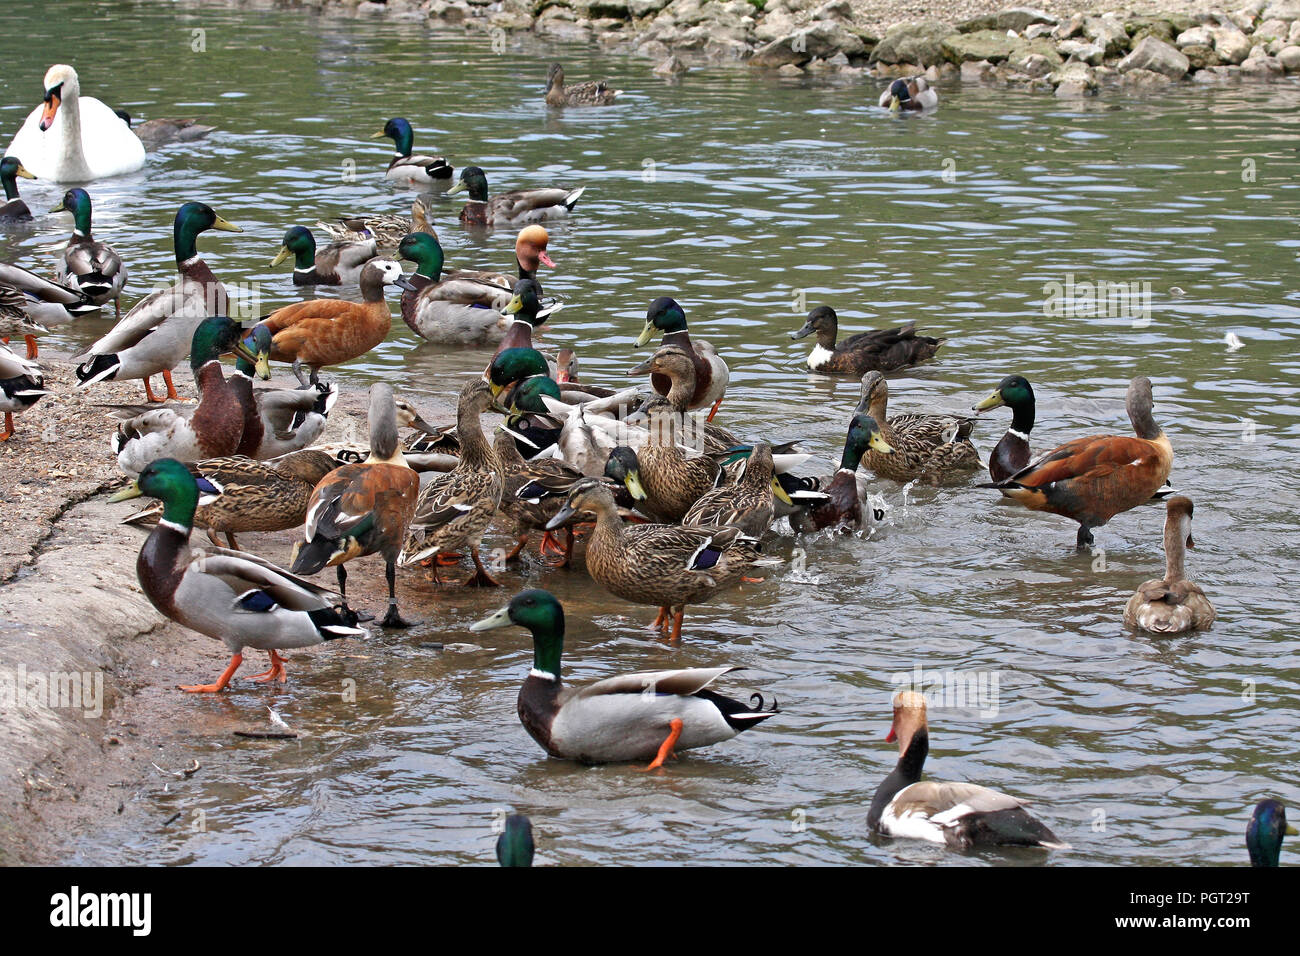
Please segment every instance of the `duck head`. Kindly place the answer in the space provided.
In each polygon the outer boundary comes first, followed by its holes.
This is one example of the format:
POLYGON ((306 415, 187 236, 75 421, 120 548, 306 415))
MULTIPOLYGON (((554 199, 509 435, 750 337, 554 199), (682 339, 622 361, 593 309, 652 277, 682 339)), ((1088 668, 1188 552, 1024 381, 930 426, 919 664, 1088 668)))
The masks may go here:
POLYGON ((225 220, 214 212, 212 208, 201 202, 187 202, 179 208, 174 221, 174 244, 177 263, 183 264, 197 255, 196 242, 198 234, 209 229, 238 233, 244 231, 239 227, 225 220))
MULTIPOLYGON (((444 252, 437 238, 429 233, 412 233, 403 237, 398 246, 398 253, 401 258, 416 264, 416 273, 435 281, 439 281, 444 262, 444 252)), ((399 287, 413 291, 416 287, 408 281, 405 285, 398 283, 399 287)))
POLYGON ((493 397, 499 396, 503 390, 510 385, 538 375, 549 377, 549 368, 544 357, 540 352, 531 348, 521 347, 507 349, 494 357, 485 374, 485 380, 489 383, 493 397))
POLYGON ((564 615, 562 605, 554 595, 544 589, 528 589, 515 595, 507 606, 471 625, 470 631, 479 632, 511 626, 524 627, 531 632, 534 643, 534 671, 553 680, 559 677, 564 634, 564 615))
POLYGON ((519 266, 529 273, 535 273, 540 265, 555 269, 555 264, 546 252, 550 236, 544 227, 534 224, 521 229, 516 240, 516 254, 519 266))
POLYGON ((270 263, 272 267, 277 266, 293 255, 296 268, 311 269, 314 265, 315 259, 316 243, 313 235, 309 229, 303 226, 297 225, 287 230, 283 239, 281 248, 270 263))
POLYGON ((600 514, 616 513, 616 505, 611 489, 600 479, 591 478, 579 482, 571 489, 564 505, 546 524, 545 530, 554 530, 562 526, 578 514, 600 514))
POLYGON ((488 184, 486 174, 480 167, 472 166, 462 169, 458 182, 448 190, 448 195, 456 194, 463 191, 467 191, 470 199, 477 202, 486 202, 488 198, 488 184))
POLYGON ((1255 807, 1246 831, 1246 842, 1252 866, 1257 867, 1276 867, 1280 865, 1280 854, 1284 835, 1297 835, 1297 828, 1287 823, 1285 808, 1280 801, 1271 798, 1260 801, 1255 807))
POLYGON ((92 212, 92 201, 86 190, 78 187, 67 190, 59 204, 51 209, 51 213, 62 212, 69 212, 74 216, 75 228, 76 232, 83 236, 87 235, 91 232, 92 212))
POLYGON ((640 481, 639 460, 634 449, 628 446, 617 446, 611 452, 604 469, 603 476, 624 486, 635 501, 646 500, 647 495, 640 481))
POLYGON ((653 301, 648 308, 644 327, 635 343, 637 347, 643 347, 649 343, 657 330, 663 334, 687 331, 687 323, 684 309, 671 297, 660 297, 653 301))
POLYGON ((879 425, 875 418, 866 413, 857 413, 851 420, 845 442, 840 469, 855 470, 868 450, 873 450, 883 454, 892 454, 895 450, 882 437, 879 425))
POLYGON ((1034 396, 1031 384, 1021 375, 1011 375, 1004 378, 989 396, 974 406, 973 411, 980 412, 1003 406, 1015 408, 1027 406, 1032 407, 1034 403, 1034 396))
POLYGON ((496 842, 496 854, 500 867, 532 867, 535 850, 532 826, 528 816, 521 814, 513 814, 506 818, 504 829, 496 842))
POLYGON ((195 478, 184 464, 172 458, 162 458, 149 463, 140 473, 132 484, 111 496, 107 501, 114 503, 142 496, 152 497, 163 502, 162 520, 175 527, 184 528, 187 532, 192 526, 200 492, 217 496, 221 492, 205 478, 195 478))
POLYGON ((514 391, 510 408, 511 424, 517 423, 520 418, 529 413, 547 415, 551 414, 541 396, 548 396, 557 400, 562 400, 562 395, 557 382, 544 375, 535 375, 524 379, 514 391))
POLYGON ((503 311, 506 314, 535 326, 542 324, 547 320, 545 315, 539 316, 542 307, 540 299, 541 293, 541 287, 534 279, 521 279, 515 284, 512 298, 503 311))
POLYGON ((553 63, 548 70, 545 92, 549 92, 557 83, 562 89, 564 85, 564 71, 561 63, 553 63))
POLYGON ((273 335, 266 325, 259 323, 243 338, 243 345, 254 354, 254 359, 250 362, 243 354, 237 354, 236 365, 237 370, 251 378, 254 374, 263 380, 270 379, 270 355, 273 344, 273 335))
POLYGON ((897 743, 899 755, 904 754, 918 733, 927 731, 926 701, 921 693, 911 690, 898 691, 893 700, 893 721, 885 741, 897 743))
POLYGON ((0 180, 3 184, 6 200, 12 200, 18 197, 15 176, 27 179, 37 178, 25 168, 17 157, 7 156, 0 160, 0 180))
POLYGON ((388 120, 381 131, 375 134, 371 138, 390 138, 394 141, 396 153, 403 156, 411 155, 413 144, 413 128, 406 118, 397 117, 388 120))
POLYGON ((803 326, 799 330, 790 333, 790 338, 796 340, 804 338, 811 334, 817 333, 819 341, 827 334, 833 346, 837 333, 837 315, 834 309, 828 306, 819 306, 810 311, 803 326))
POLYGON ((259 361, 258 356, 243 340, 244 331, 238 323, 226 316, 210 316, 202 321, 196 329, 192 341, 190 360, 192 370, 197 371, 210 362, 219 361, 221 356, 232 353, 254 365, 259 361))

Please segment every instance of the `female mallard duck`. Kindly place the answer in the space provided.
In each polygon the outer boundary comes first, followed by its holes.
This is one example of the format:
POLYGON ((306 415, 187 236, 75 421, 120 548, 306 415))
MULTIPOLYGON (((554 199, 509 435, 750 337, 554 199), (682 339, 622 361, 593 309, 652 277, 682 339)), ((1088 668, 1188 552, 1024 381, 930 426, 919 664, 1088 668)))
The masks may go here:
POLYGON ((107 244, 95 240, 92 235, 92 203, 89 194, 82 188, 73 188, 65 193, 61 203, 50 212, 66 211, 74 215, 74 230, 56 267, 56 276, 59 283, 84 294, 99 307, 111 300, 114 304, 116 314, 120 315, 119 297, 127 279, 127 270, 119 254, 107 244))
POLYGON ((611 105, 623 91, 610 89, 605 80, 584 82, 566 88, 564 69, 560 63, 553 63, 549 69, 545 92, 545 102, 551 107, 611 105))
POLYGON ((39 365, 29 359, 23 359, 6 347, 0 346, 0 411, 4 411, 4 429, 0 436, 0 441, 7 441, 14 433, 13 415, 21 413, 35 404, 48 393, 43 388, 43 375, 39 365))
POLYGON ((895 113, 902 112, 917 112, 938 107, 938 93, 930 87, 928 82, 923 75, 911 78, 896 78, 879 98, 879 106, 895 113))
POLYGON ((410 233, 437 235, 429 220, 429 205, 422 196, 417 196, 412 204, 410 217, 384 214, 341 217, 333 223, 319 221, 315 224, 335 241, 346 242, 357 242, 373 240, 381 250, 396 250, 401 240, 410 233))
POLYGON ((836 312, 831 307, 821 306, 811 310, 802 328, 789 334, 792 339, 801 339, 816 332, 818 342, 807 358, 807 367, 812 371, 828 374, 860 376, 870 371, 893 371, 922 363, 932 358, 946 340, 917 335, 913 323, 894 329, 881 329, 859 333, 837 343, 838 325, 836 312))
MULTIPOLYGON (((548 458, 525 460, 517 445, 518 434, 505 427, 499 427, 494 442, 494 451, 501 468, 503 487, 499 509, 512 525, 517 544, 506 557, 507 561, 516 559, 526 545, 531 531, 544 530, 547 523, 562 507, 569 491, 585 477, 580 470, 558 459, 548 458)), ((545 531, 540 547, 542 554, 563 554, 565 567, 571 558, 573 535, 569 528, 568 546, 560 549, 549 531, 545 531)))
POLYGON ((516 190, 490 197, 486 173, 476 165, 463 169, 456 185, 451 188, 449 195, 467 190, 470 200, 458 215, 462 224, 499 227, 520 225, 568 216, 584 192, 586 187, 571 189, 550 187, 516 190))
POLYGON ((40 179, 56 182, 85 182, 132 172, 145 166, 146 156, 143 144, 109 107, 97 99, 80 95, 78 74, 70 65, 58 64, 50 67, 44 78, 44 103, 33 110, 8 147, 6 155, 21 155, 26 166, 40 179))
POLYGON ((683 525, 699 527, 729 525, 738 527, 750 537, 761 538, 769 530, 774 518, 774 500, 779 499, 790 505, 790 498, 776 481, 771 446, 765 443, 758 443, 736 465, 737 470, 731 480, 708 491, 693 504, 682 519, 683 525))
MULTIPOLYGON (((214 684, 179 686, 184 692, 215 693, 222 691, 241 665, 243 648, 250 647, 270 652, 271 669, 251 679, 261 682, 288 680, 284 660, 277 651, 316 645, 335 638, 366 635, 366 631, 357 627, 357 617, 335 603, 339 596, 254 555, 222 549, 195 550, 189 544, 201 487, 185 465, 171 458, 150 463, 131 486, 110 497, 110 503, 144 495, 162 500, 163 515, 142 546, 137 563, 138 581, 152 605, 168 618, 205 635, 224 641, 232 654, 230 663, 214 684)), ((205 484, 201 489, 209 494, 215 489, 205 484)))
POLYGON ((857 412, 850 421, 839 468, 831 478, 817 482, 814 491, 825 497, 812 500, 802 513, 791 516, 791 524, 799 531, 811 531, 839 527, 846 524, 865 530, 871 524, 867 517, 868 485, 856 469, 868 451, 880 456, 887 456, 895 453, 893 448, 883 437, 877 421, 868 415, 857 412))
POLYGON ((915 691, 900 691, 895 697, 893 723, 886 741, 897 742, 900 756, 897 765, 876 790, 866 820, 871 831, 898 838, 920 839, 965 851, 975 846, 1016 846, 1068 850, 1069 845, 1060 840, 1052 831, 1025 810, 1023 801, 978 785, 966 783, 943 783, 921 780, 924 763, 928 753, 928 731, 925 696, 915 691))
POLYGON ((278 458, 311 445, 323 433, 330 412, 338 396, 338 385, 318 383, 313 389, 253 389, 253 377, 269 378, 269 358, 272 342, 271 332, 264 326, 258 324, 244 340, 257 357, 257 363, 251 363, 241 355, 237 357, 231 381, 244 412, 244 430, 236 454, 259 460, 278 458))
MULTIPOLYGON (((740 442, 733 433, 708 419, 699 424, 689 413, 689 403, 697 392, 694 357, 685 349, 677 345, 663 345, 647 360, 628 371, 628 375, 649 375, 652 385, 657 388, 657 383, 667 380, 670 386, 662 397, 653 399, 640 411, 647 414, 658 404, 666 404, 677 414, 680 431, 678 441, 691 447, 714 453, 725 452, 740 442)), ((629 422, 637 420, 639 416, 628 417, 629 422)))
POLYGON ((648 409, 649 422, 647 440, 638 450, 642 485, 647 495, 641 510, 658 521, 671 524, 681 522, 692 507, 713 488, 719 474, 719 464, 713 457, 701 454, 689 454, 678 444, 685 439, 681 432, 679 415, 670 405, 654 403, 648 409))
POLYGON ((90 301, 84 293, 71 289, 12 264, 0 263, 0 289, 10 306, 21 306, 29 321, 25 322, 11 314, 9 322, 2 334, 6 336, 20 334, 24 336, 28 349, 28 358, 36 358, 39 352, 35 335, 47 332, 50 327, 68 323, 85 314, 99 311, 99 306, 90 301))
MULTIPOLYGON (((403 238, 398 248, 400 257, 416 263, 416 271, 398 283, 403 290, 400 307, 403 319, 411 330, 421 337, 438 344, 463 345, 482 345, 502 340, 513 321, 503 313, 513 296, 514 281, 504 274, 488 272, 455 272, 443 277, 444 253, 435 236, 423 234, 413 234, 403 238)), ((553 264, 545 254, 546 234, 539 226, 520 231, 516 244, 516 256, 521 278, 530 278, 540 263, 553 264)))
POLYGON ((313 574, 328 566, 335 566, 344 609, 346 605, 346 561, 378 553, 385 559, 389 609, 381 623, 384 628, 405 628, 411 624, 400 617, 395 592, 395 569, 419 494, 419 476, 407 466, 398 440, 397 419, 391 386, 380 382, 371 387, 369 407, 370 455, 363 463, 345 465, 328 473, 315 487, 308 504, 304 529, 304 542, 295 545, 292 567, 294 573, 313 574))
POLYGON ((358 281, 363 268, 378 252, 376 239, 353 241, 334 241, 318 252, 315 239, 310 230, 302 226, 293 226, 286 232, 280 249, 270 263, 273 268, 292 256, 295 261, 293 280, 294 285, 342 285, 358 281))
POLYGON ((179 208, 174 223, 174 250, 180 279, 168 288, 158 290, 141 299, 109 332, 73 361, 81 362, 75 372, 82 389, 104 380, 143 379, 147 402, 163 401, 151 392, 149 377, 161 373, 167 386, 167 399, 179 400, 170 372, 187 355, 196 327, 209 315, 228 315, 230 303, 225 289, 196 250, 196 238, 207 229, 241 233, 242 229, 222 219, 208 205, 189 201, 179 208))
POLYGON ((518 713, 525 730, 550 756, 590 764, 652 760, 646 770, 659 768, 675 751, 698 748, 727 740, 780 712, 775 700, 770 711, 759 694, 753 708, 708 689, 709 685, 736 668, 726 667, 632 673, 602 680, 581 688, 565 688, 561 676, 565 616, 559 600, 545 590, 526 590, 516 595, 504 609, 470 626, 476 632, 516 625, 530 630, 534 645, 534 662, 518 696, 518 713))
POLYGON ((444 157, 412 154, 414 133, 411 125, 405 118, 389 119, 383 129, 372 138, 391 138, 395 145, 395 152, 386 170, 385 178, 393 181, 445 187, 451 183, 453 170, 444 157))
POLYGON ((869 447, 862 462, 879 477, 904 483, 916 480, 936 485, 958 479, 981 466, 979 455, 969 438, 975 420, 958 416, 909 414, 889 418, 887 414, 888 386, 880 372, 871 372, 863 377, 858 412, 868 414, 875 419, 884 442, 893 449, 893 453, 885 454, 869 447))
POLYGON ((532 867, 535 850, 531 821, 526 815, 516 813, 507 817, 503 829, 496 842, 495 851, 498 862, 501 867, 532 867))
POLYGON ((459 551, 468 546, 477 571, 465 582, 467 586, 499 586, 487 573, 479 555, 479 543, 499 506, 503 487, 500 464, 482 429, 480 418, 492 402, 493 394, 487 382, 475 378, 461 389, 457 410, 457 432, 461 447, 461 459, 451 472, 439 476, 422 489, 400 562, 407 565, 444 553, 459 551))
POLYGON ((374 259, 363 267, 359 281, 362 301, 358 303, 339 299, 313 299, 283 307, 268 314, 258 322, 272 333, 271 360, 292 363, 293 371, 303 388, 317 384, 320 368, 350 361, 364 355, 385 340, 391 328, 391 313, 384 296, 385 286, 396 283, 402 276, 401 266, 390 260, 374 259), (303 374, 303 365, 311 371, 309 377, 303 374))
POLYGON ((0 162, 0 182, 3 186, 6 202, 0 208, 0 223, 27 222, 33 218, 28 205, 20 198, 15 177, 33 179, 37 178, 25 168, 16 156, 5 156, 0 162))
POLYGON ((1284 835, 1297 835, 1297 828, 1287 823, 1285 808, 1280 801, 1271 798, 1260 801, 1253 810, 1246 834, 1246 843, 1252 867, 1280 867, 1280 856, 1284 835))
MULTIPOLYGON (((639 348, 648 344, 657 330, 663 333, 661 346, 675 345, 685 350, 690 356, 695 367, 695 392, 686 405, 692 410, 711 406, 707 421, 711 422, 723 400, 729 379, 729 371, 726 364, 708 343, 697 340, 693 342, 689 334, 684 310, 673 298, 661 297, 651 303, 648 310, 645 325, 635 344, 639 348)), ((667 376, 659 375, 651 378, 652 387, 661 395, 667 396, 672 384, 667 376)))
POLYGON ((1093 543, 1091 529, 1105 525, 1111 518, 1149 500, 1165 483, 1172 467, 1173 451, 1169 438, 1152 418, 1153 400, 1151 383, 1145 376, 1132 379, 1126 394, 1126 408, 1136 436, 1097 435, 1076 439, 1043 454, 1016 473, 987 487, 995 487, 1005 496, 1032 510, 1050 512, 1079 522, 1076 547, 1082 551, 1093 543))
MULTIPOLYGON (((631 602, 659 607, 659 613, 653 625, 675 641, 680 639, 685 607, 707 599, 721 590, 734 585, 759 561, 758 542, 735 527, 696 528, 657 524, 624 527, 612 491, 602 479, 588 479, 574 487, 561 510, 546 524, 549 531, 562 526, 577 514, 595 514, 596 525, 588 540, 585 563, 590 576, 613 594, 631 602)), ((642 485, 645 477, 643 461, 641 472, 642 485)))
POLYGON ((178 142, 191 142, 205 137, 216 130, 216 127, 201 124, 194 118, 155 118, 136 124, 128 112, 117 107, 113 112, 132 130, 146 147, 155 148, 178 142))
POLYGON ((123 471, 131 475, 139 474, 150 462, 162 458, 191 462, 234 454, 240 443, 243 431, 244 413, 235 390, 224 377, 220 360, 222 355, 234 352, 254 363, 258 359, 241 340, 242 328, 226 316, 215 316, 202 321, 192 337, 191 366, 202 399, 194 409, 158 408, 134 415, 120 425, 113 439, 113 449, 123 471))
POLYGON ((1185 578, 1186 549, 1194 547, 1191 526, 1193 502, 1184 496, 1175 496, 1167 500, 1164 534, 1164 546, 1166 557, 1166 573, 1163 579, 1149 580, 1142 584, 1128 602, 1124 614, 1125 625, 1160 634, 1174 634, 1209 628, 1216 617, 1214 608, 1200 587, 1185 578))
MULTIPOLYGON (((195 479, 216 490, 201 497, 193 522, 194 526, 204 529, 215 546, 221 546, 216 534, 224 532, 229 549, 240 550, 235 537, 237 533, 287 530, 303 524, 311 495, 318 482, 339 465, 335 459, 322 451, 307 448, 271 461, 258 461, 242 456, 223 457, 185 464, 195 479)), ((124 518, 122 524, 145 524, 161 517, 162 505, 156 505, 124 518)))

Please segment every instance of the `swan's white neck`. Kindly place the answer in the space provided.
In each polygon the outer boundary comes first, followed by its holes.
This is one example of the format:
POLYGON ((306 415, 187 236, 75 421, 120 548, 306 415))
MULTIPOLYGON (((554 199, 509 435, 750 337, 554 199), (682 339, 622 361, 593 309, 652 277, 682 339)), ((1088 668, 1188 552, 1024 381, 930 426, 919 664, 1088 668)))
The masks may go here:
POLYGON ((59 181, 90 181, 93 177, 84 155, 83 146, 79 97, 79 88, 74 82, 64 81, 59 107, 51 127, 44 135, 48 137, 54 137, 58 155, 57 163, 60 171, 59 181))

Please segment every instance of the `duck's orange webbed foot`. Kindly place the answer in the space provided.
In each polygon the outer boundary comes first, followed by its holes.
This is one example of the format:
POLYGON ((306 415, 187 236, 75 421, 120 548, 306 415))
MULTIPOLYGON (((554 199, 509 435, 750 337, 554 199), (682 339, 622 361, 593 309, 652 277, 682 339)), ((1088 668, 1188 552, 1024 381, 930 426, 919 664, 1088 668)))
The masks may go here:
POLYGON ((279 655, 273 648, 269 653, 272 666, 266 671, 252 676, 247 679, 261 683, 265 683, 277 680, 282 683, 287 683, 286 659, 279 655))
POLYGON ((177 685, 180 690, 189 693, 218 693, 226 688, 234 674, 242 663, 242 654, 234 654, 227 667, 218 678, 216 683, 200 685, 177 685))

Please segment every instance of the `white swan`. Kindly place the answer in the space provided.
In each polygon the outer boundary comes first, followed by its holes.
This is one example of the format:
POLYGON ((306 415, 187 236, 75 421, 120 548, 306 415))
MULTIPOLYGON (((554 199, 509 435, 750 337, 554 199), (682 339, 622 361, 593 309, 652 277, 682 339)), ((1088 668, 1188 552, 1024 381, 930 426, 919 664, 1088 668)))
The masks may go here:
POLYGON ((4 154, 18 156, 26 167, 40 179, 58 182, 84 182, 124 174, 142 168, 146 160, 145 149, 139 138, 111 109, 98 99, 80 96, 78 77, 72 66, 57 63, 46 72, 44 103, 32 111, 4 154))

